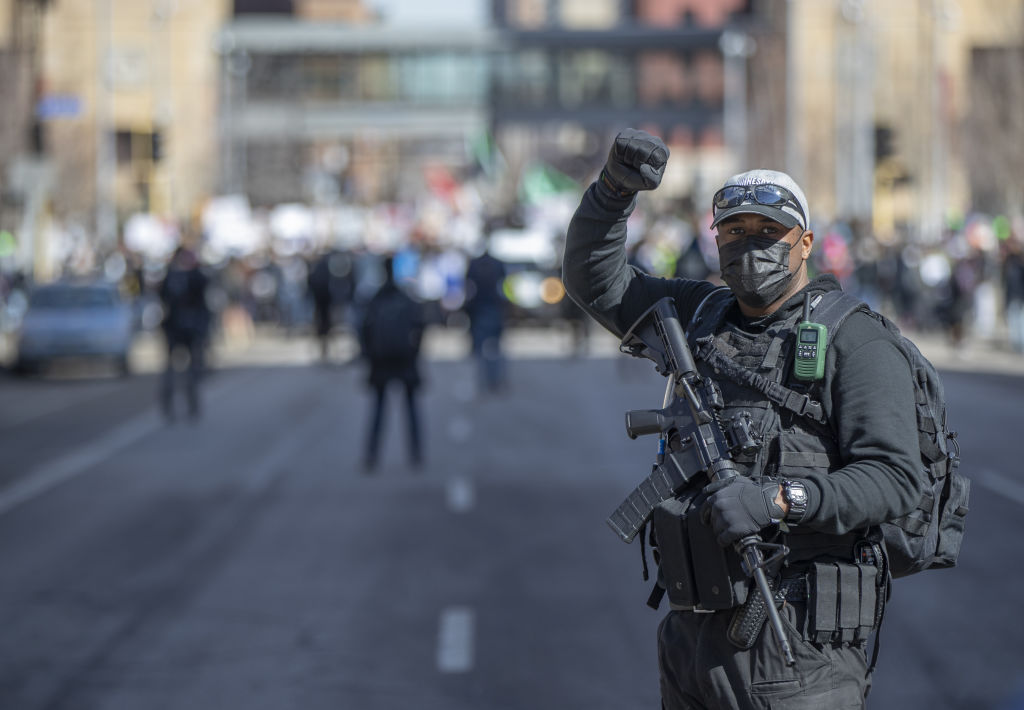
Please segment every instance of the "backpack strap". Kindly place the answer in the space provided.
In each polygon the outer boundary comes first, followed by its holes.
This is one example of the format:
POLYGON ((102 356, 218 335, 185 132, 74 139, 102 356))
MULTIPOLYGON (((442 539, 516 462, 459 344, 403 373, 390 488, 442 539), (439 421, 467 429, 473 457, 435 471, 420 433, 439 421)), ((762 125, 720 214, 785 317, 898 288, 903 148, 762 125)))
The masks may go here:
POLYGON ((812 321, 826 326, 826 345, 831 342, 834 335, 842 323, 853 313, 860 310, 870 311, 869 306, 863 301, 839 289, 822 293, 812 301, 812 321))
MULTIPOLYGON (((729 378, 764 394, 768 399, 781 408, 823 424, 828 422, 821 403, 812 399, 807 393, 795 390, 738 364, 720 352, 714 345, 714 334, 734 300, 728 287, 712 290, 697 307, 686 331, 691 339, 695 357, 718 369, 729 378), (714 297, 715 301, 705 314, 704 309, 714 297), (729 298, 720 298, 719 294, 729 293, 729 298)), ((838 289, 820 294, 812 303, 813 320, 826 326, 826 346, 844 320, 855 311, 869 309, 865 302, 838 289)), ((784 339, 777 337, 764 360, 777 360, 784 339)))

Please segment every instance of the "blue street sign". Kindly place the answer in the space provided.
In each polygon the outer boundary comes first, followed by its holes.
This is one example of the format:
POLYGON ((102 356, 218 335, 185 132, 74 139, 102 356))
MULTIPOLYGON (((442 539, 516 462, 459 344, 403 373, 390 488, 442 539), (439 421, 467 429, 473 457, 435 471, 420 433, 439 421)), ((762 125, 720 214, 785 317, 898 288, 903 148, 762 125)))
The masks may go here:
POLYGON ((81 111, 81 101, 78 96, 67 94, 55 94, 41 97, 36 106, 36 117, 42 120, 77 117, 81 111))

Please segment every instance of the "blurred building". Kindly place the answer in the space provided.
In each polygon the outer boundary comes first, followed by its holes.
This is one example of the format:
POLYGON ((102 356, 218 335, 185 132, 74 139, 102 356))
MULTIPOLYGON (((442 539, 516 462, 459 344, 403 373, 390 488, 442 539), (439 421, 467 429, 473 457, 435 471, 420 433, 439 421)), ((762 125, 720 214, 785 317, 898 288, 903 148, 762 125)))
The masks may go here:
POLYGON ((4 98, 4 109, 0 114, 0 270, 7 270, 8 265, 23 267, 36 261, 36 245, 26 239, 16 244, 13 235, 35 231, 45 197, 46 186, 53 180, 53 166, 47 158, 42 132, 40 80, 43 51, 42 23, 48 4, 45 0, 0 0, 0 93, 4 98))
POLYGON ((785 92, 785 164, 807 189, 812 208, 820 217, 851 220, 887 239, 939 240, 944 227, 973 209, 1021 214, 1024 202, 1018 180, 1024 155, 1019 143, 1024 130, 1024 93, 1017 78, 1023 69, 1024 5, 1020 0, 987 0, 983 2, 955 2, 951 0, 774 0, 774 12, 786 19, 776 23, 776 36, 765 41, 787 47, 786 71, 776 59, 766 62, 758 55, 751 57, 751 94, 785 92), (787 89, 770 80, 772 70, 790 77, 787 89))
POLYGON ((221 160, 221 191, 246 193, 257 206, 294 201, 331 204, 343 195, 350 200, 370 203, 409 194, 422 186, 424 165, 444 170, 456 168, 465 160, 466 142, 487 129, 488 64, 485 58, 497 40, 487 27, 419 27, 381 22, 365 3, 349 0, 313 0, 282 2, 236 0, 233 17, 218 36, 222 53, 221 160))
POLYGON ((495 54, 491 106, 497 139, 510 155, 542 156, 573 177, 586 181, 604 161, 610 139, 624 126, 642 127, 664 137, 674 156, 661 195, 703 190, 726 169, 725 136, 729 100, 744 88, 736 85, 733 96, 727 96, 727 57, 723 57, 723 36, 728 28, 755 25, 760 21, 748 0, 636 0, 493 0, 494 22, 506 39, 506 48, 495 54))
POLYGON ((119 224, 133 213, 146 212, 187 222, 198 204, 215 189, 218 61, 213 49, 214 34, 227 12, 227 0, 91 0, 53 2, 44 22, 45 51, 41 79, 43 104, 49 106, 42 129, 46 151, 57 168, 48 201, 57 216, 91 226, 100 244, 116 244, 119 224))
POLYGON ((442 192, 483 168, 513 210, 524 178, 540 163, 585 185, 602 165, 611 137, 625 125, 645 128, 663 136, 673 149, 669 170, 653 201, 672 201, 689 194, 701 206, 728 172, 749 165, 783 167, 806 186, 817 223, 839 218, 886 239, 937 240, 943 227, 974 208, 1012 216, 1024 214, 1022 133, 1024 129, 1024 0, 474 0, 437 6, 392 0, 0 0, 0 74, 6 105, 0 124, 0 270, 47 260, 47 223, 71 225, 104 249, 116 244, 124 221, 138 212, 187 223, 212 195, 245 194, 255 205, 406 202, 427 188, 442 192), (398 23, 384 15, 398 7, 419 9, 398 23), (407 18, 434 18, 429 27, 407 18))
POLYGON ((736 169, 757 165, 786 169, 807 187, 815 217, 822 226, 835 218, 851 224, 855 234, 877 233, 883 239, 939 240, 944 228, 974 209, 1023 214, 1024 195, 1015 178, 1024 168, 1024 149, 1017 149, 1024 131, 1024 90, 1014 78, 1024 69, 1024 1, 957 2, 953 0, 713 0, 493 0, 495 23, 508 36, 508 48, 495 56, 492 108, 498 139, 515 152, 544 156, 575 177, 587 180, 602 162, 610 138, 620 126, 641 126, 664 137, 673 151, 663 188, 652 199, 691 194, 701 206, 722 178, 736 169))
POLYGON ((627 125, 644 126, 667 137, 676 156, 664 193, 691 191, 695 179, 721 173, 724 158, 725 70, 720 43, 725 26, 753 17, 749 0, 641 0, 633 3, 616 0, 490 0, 491 25, 424 28, 378 21, 357 2, 255 0, 235 3, 235 17, 223 31, 224 69, 222 188, 227 191, 245 191, 257 205, 295 200, 328 202, 340 195, 363 202, 395 197, 416 188, 424 164, 457 169, 467 158, 467 143, 479 144, 492 135, 506 162, 507 200, 515 203, 519 177, 539 158, 578 180, 585 180, 617 129, 627 125))

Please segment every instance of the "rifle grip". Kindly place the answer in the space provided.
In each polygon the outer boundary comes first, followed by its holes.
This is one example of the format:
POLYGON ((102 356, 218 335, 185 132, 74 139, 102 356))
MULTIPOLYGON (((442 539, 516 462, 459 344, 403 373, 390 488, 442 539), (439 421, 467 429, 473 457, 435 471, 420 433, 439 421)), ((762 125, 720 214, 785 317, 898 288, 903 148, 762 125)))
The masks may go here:
POLYGON ((639 436, 644 435, 662 433, 665 420, 664 413, 660 410, 632 410, 626 412, 625 418, 626 430, 628 435, 631 439, 635 439, 639 436))

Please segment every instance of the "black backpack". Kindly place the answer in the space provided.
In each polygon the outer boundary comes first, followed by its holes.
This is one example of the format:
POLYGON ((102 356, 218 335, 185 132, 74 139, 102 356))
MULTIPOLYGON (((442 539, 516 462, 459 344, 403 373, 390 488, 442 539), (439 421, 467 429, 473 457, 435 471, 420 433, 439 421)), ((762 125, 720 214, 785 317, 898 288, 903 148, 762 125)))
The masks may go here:
POLYGON ((373 359, 386 359, 395 360, 412 359, 418 354, 422 327, 422 318, 419 304, 399 289, 381 291, 369 304, 366 315, 365 342, 366 355, 373 359))
MULTIPOLYGON (((945 395, 940 376, 930 361, 925 358, 913 342, 906 338, 892 322, 855 297, 840 290, 833 290, 820 295, 812 303, 814 307, 812 321, 826 326, 828 343, 850 314, 860 311, 872 316, 891 333, 895 343, 907 359, 913 376, 921 463, 928 476, 929 485, 917 507, 907 515, 880 525, 892 577, 902 577, 924 570, 952 567, 956 564, 964 534, 971 481, 959 471, 960 453, 956 432, 948 430, 945 395)), ((731 293, 727 299, 720 299, 711 317, 721 321, 732 300, 731 293)), ((693 324, 710 295, 695 313, 693 324)), ((726 288, 710 294, 730 294, 726 288)))
POLYGON ((929 485, 917 507, 907 515, 881 525, 892 577, 902 577, 927 569, 949 568, 956 565, 964 533, 971 481, 959 471, 960 451, 956 432, 948 430, 945 395, 940 376, 933 365, 920 351, 914 343, 902 334, 896 325, 855 297, 838 290, 825 293, 815 310, 813 320, 826 326, 829 340, 851 313, 860 311, 872 316, 886 328, 909 363, 914 382, 919 443, 922 465, 927 473, 929 485))
POLYGON ((205 299, 205 284, 203 275, 196 269, 169 268, 161 288, 160 295, 163 301, 164 313, 164 327, 179 332, 202 332, 208 323, 205 299))

